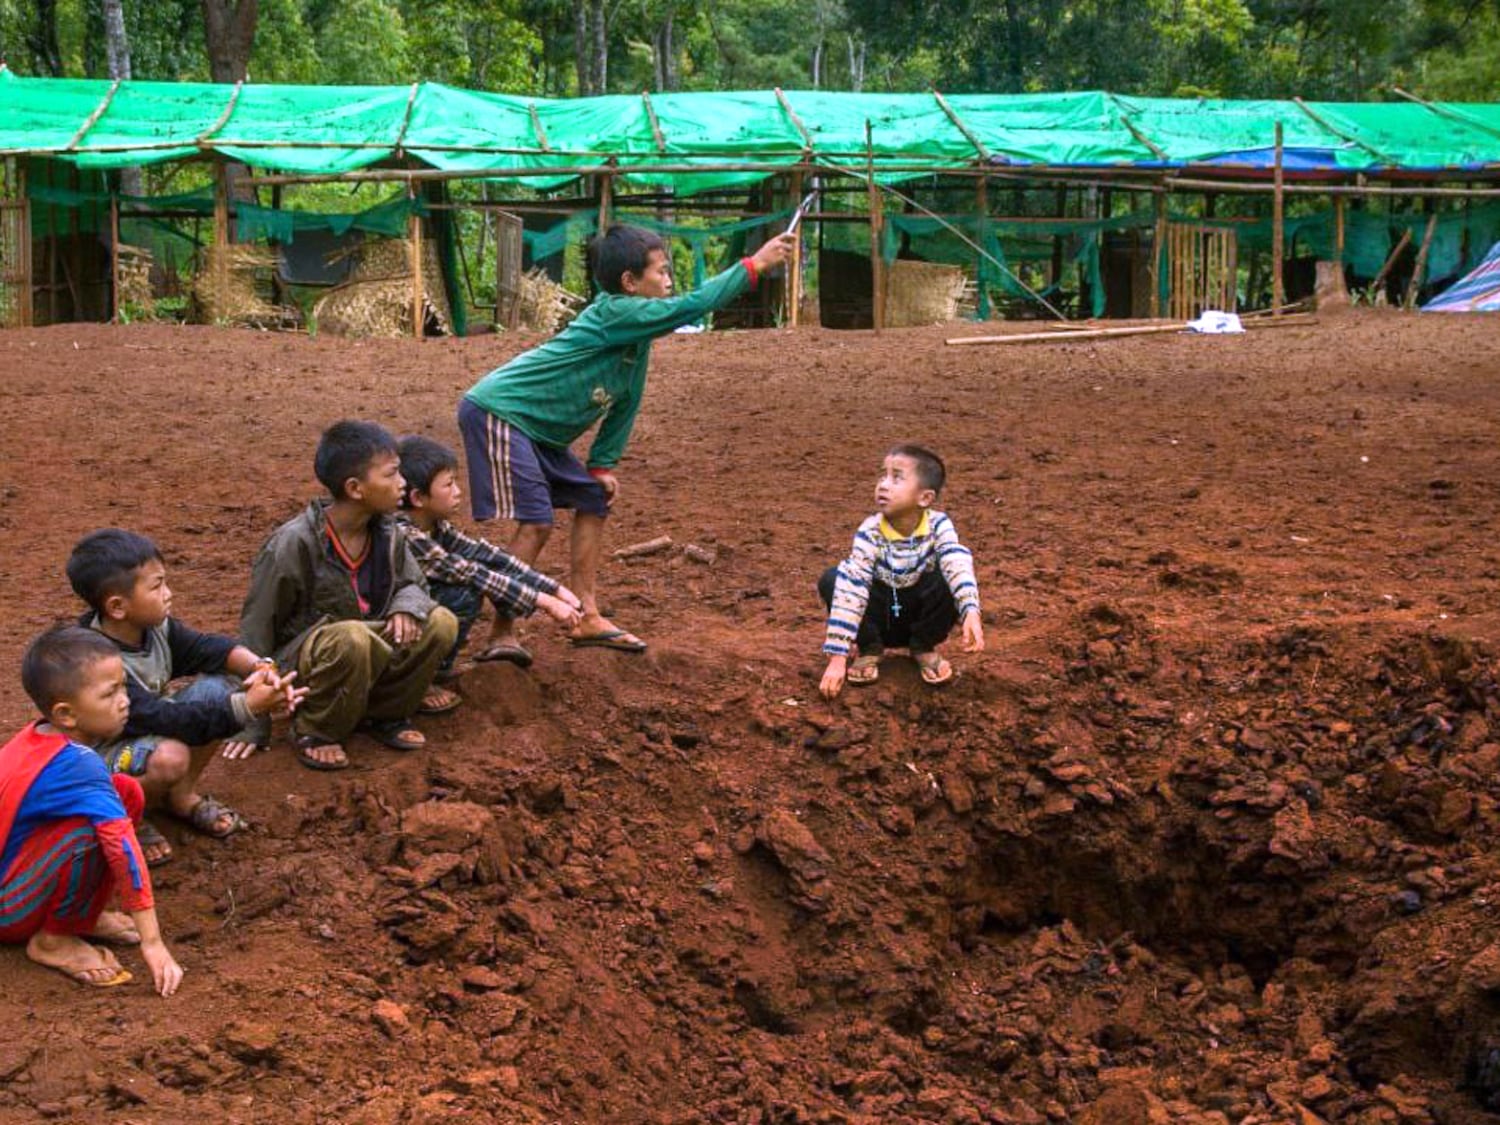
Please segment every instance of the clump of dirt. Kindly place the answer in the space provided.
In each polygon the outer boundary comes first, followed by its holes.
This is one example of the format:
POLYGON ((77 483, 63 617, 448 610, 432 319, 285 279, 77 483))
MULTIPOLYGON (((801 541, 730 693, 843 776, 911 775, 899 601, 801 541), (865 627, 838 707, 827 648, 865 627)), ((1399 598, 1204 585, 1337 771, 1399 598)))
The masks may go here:
MULTIPOLYGON (((1495 352, 1495 329, 1354 313, 1326 325, 1250 339, 1161 339, 953 356, 935 330, 872 336, 807 332, 665 341, 623 480, 617 542, 669 535, 707 550, 611 562, 602 579, 610 613, 652 641, 643 658, 569 650, 545 622, 529 626, 537 667, 481 666, 464 678, 465 709, 427 724, 432 750, 401 756, 355 739, 349 775, 310 774, 282 746, 239 767, 215 762, 204 783, 256 822, 227 846, 176 833, 180 857, 157 876, 166 929, 189 972, 182 996, 165 1003, 138 989, 88 994, 4 952, 9 1003, 0 1015, 0 1118, 366 1122, 1085 1123, 1500 1122, 1499 720, 1495 691, 1495 452, 1482 424, 1500 391, 1471 375, 1472 354, 1495 352), (894 655, 874 687, 820 700, 816 575, 846 548, 884 445, 919 435, 947 455, 953 482, 943 500, 977 557, 990 647, 940 692, 894 655)), ((0 636, 13 659, 33 631, 71 609, 56 573, 72 537, 105 522, 137 527, 162 542, 184 620, 230 629, 253 547, 311 491, 310 446, 325 422, 355 414, 453 441, 452 401, 513 339, 380 346, 146 326, 0 334, 13 385, 0 389, 0 436, 33 455, 0 497, 4 526, 49 529, 7 553, 0 636), (162 401, 191 441, 157 452, 162 401), (34 439, 77 430, 81 418, 93 443, 34 439), (225 442, 242 463, 222 474, 225 442)), ((0 683, 0 717, 18 727, 27 709, 15 683, 0 683)))

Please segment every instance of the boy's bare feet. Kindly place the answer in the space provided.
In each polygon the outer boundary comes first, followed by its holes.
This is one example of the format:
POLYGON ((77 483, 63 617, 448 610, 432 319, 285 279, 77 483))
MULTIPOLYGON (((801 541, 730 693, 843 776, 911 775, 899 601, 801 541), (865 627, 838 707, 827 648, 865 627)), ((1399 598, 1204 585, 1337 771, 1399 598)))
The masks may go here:
POLYGON ((103 911, 88 936, 101 941, 125 945, 135 945, 140 943, 142 937, 130 916, 120 911, 103 911))
POLYGON ((109 950, 91 945, 72 935, 61 935, 38 932, 28 941, 25 954, 34 962, 62 973, 79 983, 95 987, 109 987, 127 982, 132 978, 109 950))

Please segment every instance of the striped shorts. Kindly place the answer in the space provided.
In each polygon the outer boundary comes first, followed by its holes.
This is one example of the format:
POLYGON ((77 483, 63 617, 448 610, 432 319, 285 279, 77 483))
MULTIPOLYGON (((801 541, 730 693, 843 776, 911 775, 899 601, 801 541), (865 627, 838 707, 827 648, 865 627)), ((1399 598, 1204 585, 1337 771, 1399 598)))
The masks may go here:
POLYGON ((458 423, 464 445, 472 513, 476 522, 505 517, 529 524, 553 525, 555 509, 570 508, 578 512, 603 517, 609 510, 604 489, 570 450, 535 442, 513 425, 464 398, 458 408, 458 423))

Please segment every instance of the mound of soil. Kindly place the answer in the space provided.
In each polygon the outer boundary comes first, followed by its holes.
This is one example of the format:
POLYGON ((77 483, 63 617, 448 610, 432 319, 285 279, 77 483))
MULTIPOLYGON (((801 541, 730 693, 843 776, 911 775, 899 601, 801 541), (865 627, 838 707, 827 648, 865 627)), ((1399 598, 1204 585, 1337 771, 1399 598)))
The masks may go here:
MULTIPOLYGON (((426 723, 432 749, 403 757, 356 738, 348 774, 312 774, 281 744, 246 764, 211 763, 203 783, 255 823, 225 845, 169 828, 179 856, 156 876, 165 929, 189 975, 172 1002, 143 987, 89 993, 0 950, 0 1119, 321 1122, 1016 1123, 1500 1122, 1500 718, 1495 695, 1498 329, 1490 319, 1360 314, 1239 338, 1158 337, 997 349, 944 349, 945 330, 710 334, 661 342, 610 533, 613 547, 669 534, 674 549, 605 565, 605 610, 652 641, 646 656, 570 650, 547 622, 529 625, 535 669, 480 665, 464 678, 465 709, 426 723), (898 439, 930 442, 949 460, 944 504, 976 555, 990 646, 938 692, 895 655, 874 687, 819 700, 821 617, 813 586, 867 512, 880 453, 898 439)), ((129 525, 158 539, 183 620, 232 632, 252 551, 313 492, 312 444, 328 421, 355 415, 456 443, 453 407, 473 378, 534 340, 353 342, 205 329, 76 326, 0 334, 2 657, 12 669, 29 637, 73 608, 60 568, 73 539, 96 526, 129 525)), ((15 675, 0 680, 0 720, 12 731, 29 717, 15 675)))

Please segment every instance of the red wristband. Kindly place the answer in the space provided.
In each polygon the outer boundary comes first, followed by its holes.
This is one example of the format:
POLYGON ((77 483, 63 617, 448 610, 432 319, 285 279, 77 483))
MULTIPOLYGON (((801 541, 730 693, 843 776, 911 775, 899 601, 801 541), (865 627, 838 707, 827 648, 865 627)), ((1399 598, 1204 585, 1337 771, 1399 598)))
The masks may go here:
POLYGON ((608 475, 614 471, 610 468, 598 467, 591 467, 586 470, 591 476, 597 477, 601 475, 608 475))
POLYGON ((759 273, 751 257, 746 257, 741 259, 741 263, 745 268, 750 278, 750 285, 752 290, 758 288, 759 273))

